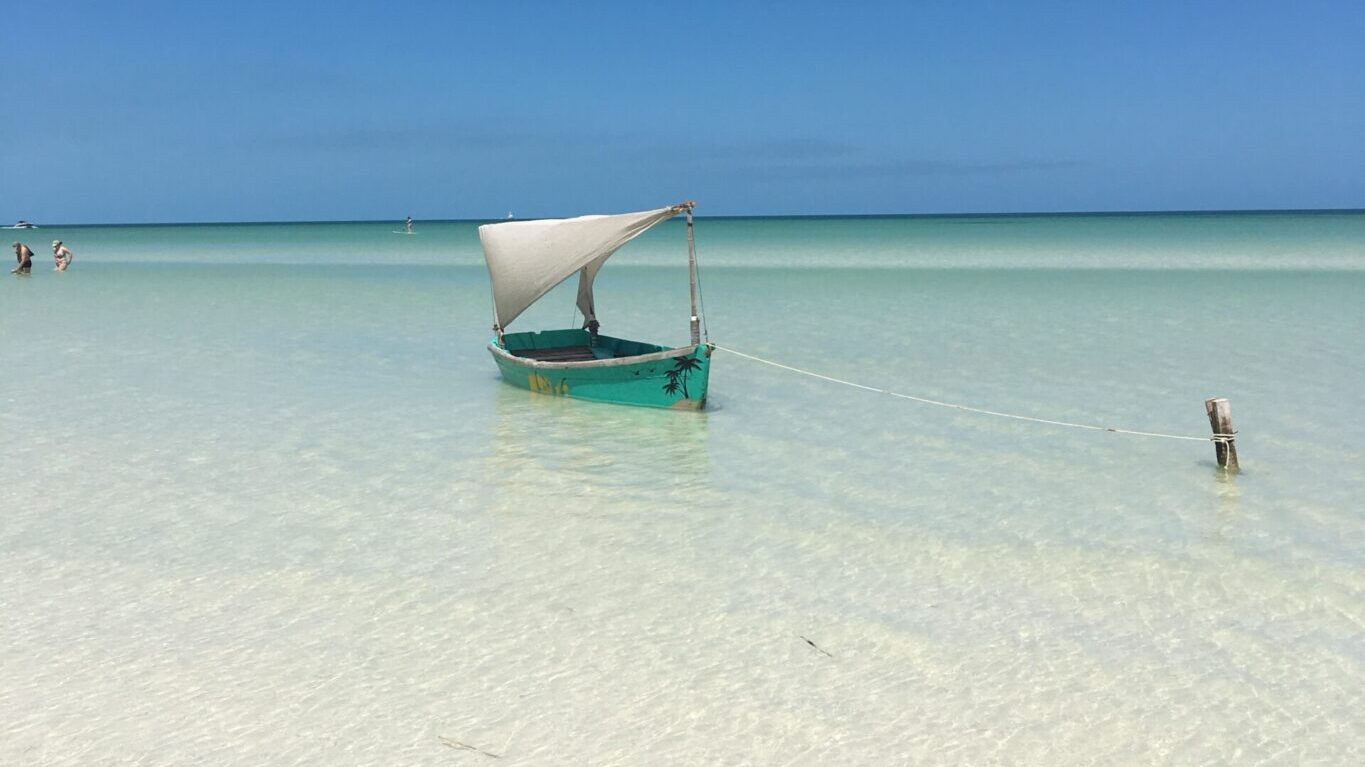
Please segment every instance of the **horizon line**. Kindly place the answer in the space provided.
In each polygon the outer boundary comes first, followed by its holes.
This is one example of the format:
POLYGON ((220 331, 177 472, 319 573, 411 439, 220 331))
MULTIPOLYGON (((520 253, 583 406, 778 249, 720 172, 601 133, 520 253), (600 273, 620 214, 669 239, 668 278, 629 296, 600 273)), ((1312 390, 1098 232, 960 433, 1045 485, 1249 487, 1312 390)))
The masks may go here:
MULTIPOLYGON (((1069 217, 1247 214, 1338 214, 1365 213, 1365 208, 1336 208, 1162 209, 1112 210, 972 212, 936 213, 828 213, 696 215, 696 219, 755 219, 910 218, 1069 217)), ((374 218, 370 219, 308 219, 185 221, 142 221, 35 224, 35 229, 68 227, 263 225, 317 224, 377 224, 404 223, 402 218, 374 218)), ((521 221, 540 220, 562 216, 530 216, 523 218, 413 218, 414 223, 496 223, 510 220, 521 221)))

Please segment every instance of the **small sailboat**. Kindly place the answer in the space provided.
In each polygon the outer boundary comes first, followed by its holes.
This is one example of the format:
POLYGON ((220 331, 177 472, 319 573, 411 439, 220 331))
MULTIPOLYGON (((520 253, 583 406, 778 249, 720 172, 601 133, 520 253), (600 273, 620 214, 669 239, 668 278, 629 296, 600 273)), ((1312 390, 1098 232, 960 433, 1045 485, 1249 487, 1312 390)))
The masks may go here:
POLYGON ((494 337, 488 348, 505 381, 534 393, 640 406, 700 410, 705 406, 713 345, 701 339, 698 309, 697 273, 693 233, 692 202, 636 213, 557 219, 517 221, 481 225, 479 233, 490 276, 494 302, 494 337), (592 285, 599 270, 617 250, 647 230, 681 214, 686 214, 691 298, 690 345, 671 347, 601 335, 595 311, 592 285), (574 274, 578 275, 577 307, 584 317, 583 327, 511 333, 505 331, 508 325, 540 298, 574 274))

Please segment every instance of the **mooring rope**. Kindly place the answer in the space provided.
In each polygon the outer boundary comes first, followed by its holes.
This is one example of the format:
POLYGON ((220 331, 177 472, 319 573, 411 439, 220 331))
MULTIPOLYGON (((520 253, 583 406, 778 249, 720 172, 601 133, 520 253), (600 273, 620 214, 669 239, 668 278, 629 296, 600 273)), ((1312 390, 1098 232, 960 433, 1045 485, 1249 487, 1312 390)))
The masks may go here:
POLYGON ((798 368, 755 356, 713 343, 713 348, 763 364, 826 381, 920 403, 991 416, 1058 426, 1139 436, 1203 442, 1231 442, 1236 434, 1215 434, 1210 437, 1178 435, 1078 423, 1000 412, 901 393, 857 383, 798 368))

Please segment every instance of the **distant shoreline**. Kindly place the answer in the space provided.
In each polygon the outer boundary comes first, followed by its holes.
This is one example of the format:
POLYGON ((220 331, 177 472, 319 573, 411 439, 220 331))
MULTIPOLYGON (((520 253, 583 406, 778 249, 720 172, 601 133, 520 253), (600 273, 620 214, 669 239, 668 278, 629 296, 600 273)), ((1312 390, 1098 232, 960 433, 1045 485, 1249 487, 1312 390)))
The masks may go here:
MULTIPOLYGON (((696 215, 698 219, 723 220, 788 220, 891 219, 895 218, 914 219, 1106 218, 1171 216, 1278 215, 1349 215, 1365 213, 1365 208, 1329 208, 1325 209, 1231 209, 1102 211, 942 213, 793 214, 753 215, 696 215)), ((169 227, 303 225, 370 224, 391 224, 402 219, 392 218, 369 219, 238 221, 132 222, 94 223, 45 223, 30 231, 58 228, 169 227)), ((454 219, 416 219, 414 224, 499 223, 508 220, 501 218, 458 218, 454 219)), ((515 220, 532 220, 557 216, 533 216, 515 220)))

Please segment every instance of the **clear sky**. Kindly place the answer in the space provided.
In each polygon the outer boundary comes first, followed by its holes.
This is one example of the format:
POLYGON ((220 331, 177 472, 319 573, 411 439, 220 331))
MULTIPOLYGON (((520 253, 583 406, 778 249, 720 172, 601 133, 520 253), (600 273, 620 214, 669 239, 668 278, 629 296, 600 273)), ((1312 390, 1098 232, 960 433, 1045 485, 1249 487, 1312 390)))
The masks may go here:
POLYGON ((5 6, 6 43, 0 61, 7 111, 0 123, 0 223, 23 218, 43 223, 502 217, 641 209, 692 197, 703 215, 892 213, 1365 207, 1365 2, 663 3, 475 2, 385 3, 223 2, 14 2, 5 6))

